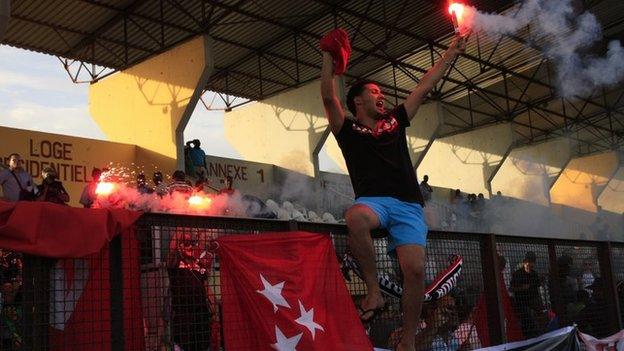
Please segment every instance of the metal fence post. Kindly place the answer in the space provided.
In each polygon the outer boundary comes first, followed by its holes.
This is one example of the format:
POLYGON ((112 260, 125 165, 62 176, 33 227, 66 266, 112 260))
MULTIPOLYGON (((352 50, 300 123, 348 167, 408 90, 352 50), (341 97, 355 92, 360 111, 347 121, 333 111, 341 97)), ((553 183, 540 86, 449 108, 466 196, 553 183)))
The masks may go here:
POLYGON ((566 314, 565 307, 563 301, 561 290, 561 277, 560 277, 558 261, 556 250, 554 243, 550 242, 548 244, 549 265, 549 269, 550 273, 549 276, 550 284, 549 288, 551 303, 557 315, 562 319, 566 314))
POLYGON ((497 256, 495 235, 488 234, 483 236, 481 243, 481 262, 483 271, 484 285, 484 292, 487 304, 488 327, 490 335, 490 341, 491 345, 501 344, 506 342, 506 337, 504 320, 504 315, 501 302, 500 286, 501 286, 497 256))
POLYGON ((112 239, 109 246, 110 288, 111 339, 111 350, 124 350, 125 337, 124 332, 123 293, 122 248, 122 242, 121 233, 112 239))
POLYGON ((50 269, 54 260, 47 258, 24 254, 23 256, 22 287, 22 319, 21 324, 22 350, 43 350, 49 348, 49 338, 50 288, 50 269))
POLYGON ((599 246, 599 260, 606 287, 606 294, 610 304, 615 307, 612 311, 615 313, 615 317, 611 313, 608 317, 610 321, 610 325, 614 332, 623 328, 621 312, 621 308, 619 301, 616 284, 616 280, 613 269, 612 248, 610 242, 606 242, 599 246))

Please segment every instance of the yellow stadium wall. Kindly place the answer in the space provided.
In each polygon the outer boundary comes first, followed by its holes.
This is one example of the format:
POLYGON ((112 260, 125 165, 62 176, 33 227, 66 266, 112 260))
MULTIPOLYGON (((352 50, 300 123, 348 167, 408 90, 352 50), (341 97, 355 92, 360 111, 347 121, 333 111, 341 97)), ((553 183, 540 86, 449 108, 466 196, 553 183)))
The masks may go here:
POLYGON ((594 155, 572 159, 554 183, 550 191, 551 203, 565 216, 573 216, 576 220, 590 225, 594 218, 593 214, 597 212, 597 201, 600 194, 611 178, 618 167, 618 158, 615 152, 594 155), (581 210, 585 212, 577 211, 581 210))
POLYGON ((503 124, 435 140, 418 168, 418 174, 421 179, 424 174, 429 175, 429 184, 450 189, 459 189, 466 193, 482 193, 488 198, 488 187, 487 182, 494 169, 501 161, 506 151, 512 143, 512 130, 510 124, 503 124))
POLYGON ((40 171, 47 166, 51 166, 57 170, 60 178, 70 195, 70 205, 79 206, 78 202, 83 188, 91 178, 91 172, 94 167, 101 168, 106 167, 111 163, 130 166, 136 160, 136 147, 132 145, 61 135, 10 128, 0 127, 0 153, 3 159, 3 163, 8 165, 8 156, 12 153, 19 153, 24 159, 27 170, 31 173, 36 184, 41 184, 40 171))
POLYGON ((238 108, 225 114, 225 134, 227 139, 245 160, 272 164, 312 176, 314 175, 314 166, 312 158, 312 153, 319 141, 328 124, 327 120, 324 115, 323 105, 320 96, 320 82, 315 81, 300 88, 268 98, 262 101, 238 108))
POLYGON ((109 140, 137 145, 144 150, 141 154, 147 164, 153 163, 160 165, 167 174, 180 167, 183 160, 183 146, 182 133, 205 86, 212 69, 212 61, 210 50, 210 41, 208 37, 200 36, 127 69, 91 85, 89 91, 89 105, 91 114, 109 140))
POLYGON ((550 205, 549 190, 552 184, 570 158, 570 142, 566 139, 558 139, 551 141, 522 148, 514 149, 505 160, 491 182, 492 194, 500 190, 504 196, 513 197, 546 206, 550 205))

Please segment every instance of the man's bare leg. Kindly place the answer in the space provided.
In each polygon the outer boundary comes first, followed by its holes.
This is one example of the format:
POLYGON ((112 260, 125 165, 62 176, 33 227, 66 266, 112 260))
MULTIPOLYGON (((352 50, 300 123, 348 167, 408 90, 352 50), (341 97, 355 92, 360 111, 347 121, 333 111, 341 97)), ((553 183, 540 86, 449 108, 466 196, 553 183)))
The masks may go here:
MULTIPOLYGON (((367 294, 360 306, 363 311, 375 309, 382 307, 385 303, 380 290, 377 279, 377 273, 374 248, 372 239, 370 235, 370 230, 379 227, 379 220, 376 214, 367 206, 356 204, 347 210, 345 217, 347 225, 349 229, 349 244, 351 252, 358 263, 365 283, 367 287, 367 294)), ((360 317, 367 319, 373 315, 371 311, 360 317)))
POLYGON ((403 319, 402 334, 401 339, 396 349, 398 351, 415 351, 415 337, 420 317, 424 291, 424 277, 425 247, 417 245, 403 245, 396 248, 399 262, 403 275, 403 292, 401 300, 402 304, 403 319))

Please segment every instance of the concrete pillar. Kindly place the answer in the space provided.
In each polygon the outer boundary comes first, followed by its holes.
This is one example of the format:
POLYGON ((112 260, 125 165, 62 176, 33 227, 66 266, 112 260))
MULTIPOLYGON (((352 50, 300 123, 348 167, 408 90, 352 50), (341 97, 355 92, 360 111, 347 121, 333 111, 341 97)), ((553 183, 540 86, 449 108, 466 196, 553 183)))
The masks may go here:
POLYGON ((597 201, 598 205, 602 207, 603 210, 619 214, 624 213, 624 166, 619 166, 613 176, 608 182, 599 196, 597 201))
MULTIPOLYGON (((421 105, 411 122, 410 127, 406 130, 407 140, 411 158, 415 169, 419 169, 422 162, 431 146, 432 146, 443 123, 443 111, 440 103, 436 102, 432 102, 421 105)), ((425 173, 419 173, 419 177, 425 173)))
POLYGON ((493 194, 500 190, 504 196, 512 197, 542 205, 548 206, 550 202, 549 190, 553 182, 571 156, 571 146, 568 139, 557 139, 543 143, 513 149, 491 181, 491 189, 493 194))
POLYGON ((315 150, 321 151, 322 145, 321 140, 327 136, 326 130, 328 125, 320 95, 320 82, 316 81, 299 88, 236 109, 225 114, 225 135, 228 140, 245 160, 272 164, 302 173, 310 176, 314 176, 314 162, 313 155, 315 150))
POLYGON ((458 188, 467 193, 482 193, 487 196, 489 188, 488 181, 491 175, 503 159, 506 152, 513 143, 513 132, 510 124, 501 124, 435 140, 424 157, 418 169, 419 176, 429 175, 429 183, 435 186, 453 189, 458 188))
POLYGON ((199 36, 165 52, 91 85, 89 92, 90 111, 93 118, 111 141, 127 143, 138 145, 136 163, 148 168, 155 166, 168 173, 177 168, 184 169, 183 164, 183 131, 211 74, 213 61, 209 36, 199 36))

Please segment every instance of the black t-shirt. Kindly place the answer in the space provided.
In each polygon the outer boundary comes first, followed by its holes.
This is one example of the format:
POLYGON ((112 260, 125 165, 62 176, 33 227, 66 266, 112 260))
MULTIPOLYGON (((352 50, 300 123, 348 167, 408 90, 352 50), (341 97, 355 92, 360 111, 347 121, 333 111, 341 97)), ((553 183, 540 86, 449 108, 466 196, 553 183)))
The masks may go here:
POLYGON ((404 106, 400 105, 388 112, 377 123, 375 131, 351 119, 345 119, 343 125, 336 138, 344 156, 356 197, 393 197, 403 201, 424 204, 409 154, 407 145, 405 129, 410 125, 404 106))

